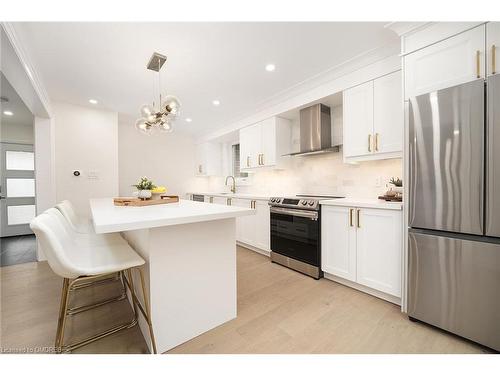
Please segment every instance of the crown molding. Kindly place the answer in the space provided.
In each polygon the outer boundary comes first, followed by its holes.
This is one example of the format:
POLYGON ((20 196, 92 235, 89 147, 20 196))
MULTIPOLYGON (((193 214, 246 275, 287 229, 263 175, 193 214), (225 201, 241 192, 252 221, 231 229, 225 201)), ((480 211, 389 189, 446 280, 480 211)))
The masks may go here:
POLYGON ((400 37, 419 31, 427 27, 431 26, 434 22, 391 22, 383 26, 393 31, 400 37))
MULTIPOLYGON (((51 117, 51 106, 50 99, 37 71, 21 41, 21 40, 14 24, 10 22, 1 22, 0 24, 19 62, 19 67, 11 67, 17 71, 17 73, 22 73, 22 77, 17 76, 16 78, 23 79, 24 87, 30 87, 34 95, 31 95, 33 100, 26 100, 26 104, 33 103, 33 108, 29 108, 35 116, 44 117, 51 117)), ((18 93, 22 98, 23 91, 18 93)))

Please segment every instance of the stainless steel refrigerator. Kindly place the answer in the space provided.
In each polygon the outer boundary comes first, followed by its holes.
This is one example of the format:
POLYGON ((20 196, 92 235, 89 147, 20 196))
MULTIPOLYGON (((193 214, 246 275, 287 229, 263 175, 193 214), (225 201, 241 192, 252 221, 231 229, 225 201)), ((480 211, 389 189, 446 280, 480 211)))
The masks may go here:
POLYGON ((408 317, 428 323, 494 349, 500 352, 500 75, 494 75, 485 80, 479 79, 475 81, 411 98, 409 108, 409 144, 410 166, 409 197, 409 246, 408 317))

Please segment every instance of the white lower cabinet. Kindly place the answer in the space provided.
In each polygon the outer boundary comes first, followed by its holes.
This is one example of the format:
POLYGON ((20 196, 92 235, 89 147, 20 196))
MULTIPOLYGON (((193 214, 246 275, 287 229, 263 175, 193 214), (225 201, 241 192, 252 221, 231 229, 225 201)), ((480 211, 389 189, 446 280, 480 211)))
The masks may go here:
POLYGON ((401 289, 402 223, 402 211, 397 210, 366 208, 334 206, 322 206, 322 270, 327 273, 369 288, 382 293, 399 298, 401 297, 401 289))
POLYGON ((258 200, 210 196, 205 201, 218 204, 228 204, 240 207, 251 208, 256 210, 255 215, 244 216, 236 218, 236 239, 243 245, 248 245, 254 250, 258 250, 264 253, 270 253, 270 214, 267 200, 258 200))

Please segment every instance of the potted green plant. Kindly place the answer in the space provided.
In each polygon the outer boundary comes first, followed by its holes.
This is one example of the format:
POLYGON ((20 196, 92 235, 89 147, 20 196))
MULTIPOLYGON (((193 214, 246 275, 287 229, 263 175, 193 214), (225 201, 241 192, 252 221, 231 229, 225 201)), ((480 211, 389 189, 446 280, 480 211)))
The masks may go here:
POLYGON ((143 199, 143 200, 151 198, 152 194, 152 190, 156 188, 156 187, 151 179, 150 181, 147 177, 142 177, 138 183, 134 185, 131 186, 134 186, 137 190, 137 194, 138 198, 143 199))
POLYGON ((403 192, 403 182, 400 178, 396 178, 392 177, 390 181, 390 184, 394 185, 394 191, 397 193, 402 194, 403 192))

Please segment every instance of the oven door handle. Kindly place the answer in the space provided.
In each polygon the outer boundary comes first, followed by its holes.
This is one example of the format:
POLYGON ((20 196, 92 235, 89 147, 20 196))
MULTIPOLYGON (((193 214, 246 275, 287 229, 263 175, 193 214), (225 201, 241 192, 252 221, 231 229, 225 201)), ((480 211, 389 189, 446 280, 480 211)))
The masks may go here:
POLYGON ((276 207, 271 207, 270 210, 271 213, 275 213, 279 214, 295 216, 306 218, 313 220, 318 220, 319 215, 317 211, 300 210, 296 209, 291 209, 276 207))

